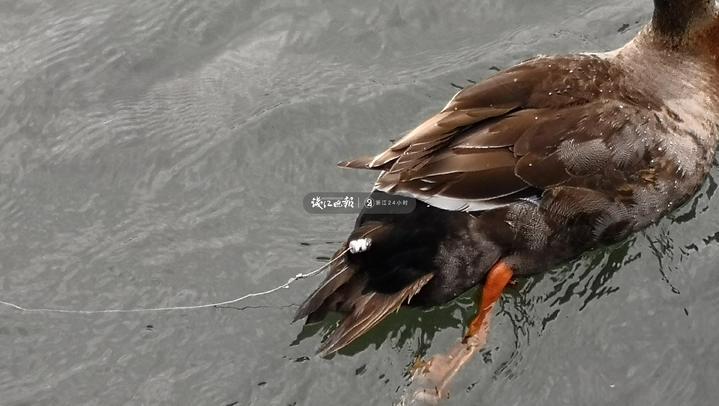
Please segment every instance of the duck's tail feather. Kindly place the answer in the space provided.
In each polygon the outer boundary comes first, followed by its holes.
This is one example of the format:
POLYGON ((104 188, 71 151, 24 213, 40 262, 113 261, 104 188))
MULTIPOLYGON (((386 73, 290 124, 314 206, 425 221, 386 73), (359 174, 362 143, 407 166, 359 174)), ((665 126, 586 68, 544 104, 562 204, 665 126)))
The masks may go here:
POLYGON ((398 292, 387 294, 376 292, 363 293, 359 290, 359 296, 353 299, 351 309, 342 321, 340 325, 323 344, 319 352, 324 357, 344 347, 376 325, 392 312, 398 309, 403 303, 408 302, 425 285, 432 279, 433 274, 426 274, 398 292))
POLYGON ((325 280, 302 304, 295 315, 295 321, 307 317, 307 324, 319 321, 330 311, 343 313, 344 317, 339 326, 321 347, 320 354, 328 355, 342 348, 374 326, 413 297, 429 282, 434 274, 424 274, 410 281, 398 291, 389 293, 377 292, 369 288, 369 274, 361 270, 358 262, 348 260, 349 250, 349 242, 364 238, 381 243, 391 232, 392 227, 380 222, 368 222, 355 230, 332 258, 333 263, 325 280))
POLYGON ((311 323, 322 319, 330 311, 350 312, 352 303, 355 298, 359 297, 366 285, 366 279, 357 272, 356 266, 349 263, 347 258, 349 241, 361 238, 381 236, 384 225, 372 223, 358 228, 353 232, 349 238, 332 257, 332 265, 326 278, 320 286, 301 304, 292 322, 307 317, 307 323, 311 323))
POLYGON ((333 263, 327 276, 323 282, 300 306, 294 318, 293 322, 309 316, 308 324, 322 318, 330 310, 339 310, 329 303, 328 299, 342 286, 349 282, 356 271, 347 264, 345 255, 347 246, 345 242, 332 258, 333 263), (342 254, 342 259, 337 257, 342 254))

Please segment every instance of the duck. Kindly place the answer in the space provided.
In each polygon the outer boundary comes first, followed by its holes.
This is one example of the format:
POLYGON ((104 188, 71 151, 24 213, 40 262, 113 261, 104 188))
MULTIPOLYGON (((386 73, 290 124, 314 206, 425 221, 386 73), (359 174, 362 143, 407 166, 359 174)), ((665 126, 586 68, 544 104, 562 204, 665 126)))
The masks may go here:
POLYGON ((333 257, 327 277, 300 306, 294 319, 315 323, 334 311, 343 315, 340 323, 319 348, 324 357, 344 348, 402 306, 430 307, 445 304, 476 287, 477 314, 470 321, 459 344, 467 346, 475 337, 486 337, 492 308, 512 281, 547 271, 598 247, 616 243, 653 224, 688 201, 702 185, 712 166, 719 132, 719 11, 713 0, 655 0, 652 18, 630 42, 615 51, 534 57, 459 91, 442 109, 377 155, 341 162, 339 167, 378 171, 371 199, 406 198, 415 206, 411 213, 382 213, 367 207, 358 215, 354 229, 333 257))

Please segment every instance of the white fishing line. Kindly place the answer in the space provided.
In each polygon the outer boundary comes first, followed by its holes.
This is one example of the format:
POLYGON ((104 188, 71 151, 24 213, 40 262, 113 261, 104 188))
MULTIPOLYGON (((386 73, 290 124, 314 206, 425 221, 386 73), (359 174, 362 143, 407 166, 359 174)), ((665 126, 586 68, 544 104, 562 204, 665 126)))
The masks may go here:
POLYGON ((237 298, 221 302, 195 305, 146 308, 116 309, 81 310, 52 308, 34 308, 24 307, 17 304, 6 301, 0 300, 0 304, 17 310, 23 312, 46 313, 86 314, 126 313, 156 312, 182 310, 192 310, 217 307, 233 304, 250 298, 268 295, 280 290, 289 288, 295 281, 308 278, 315 276, 341 258, 350 250, 346 249, 338 254, 331 260, 319 268, 308 273, 300 273, 290 278, 283 284, 265 291, 247 294, 237 298))

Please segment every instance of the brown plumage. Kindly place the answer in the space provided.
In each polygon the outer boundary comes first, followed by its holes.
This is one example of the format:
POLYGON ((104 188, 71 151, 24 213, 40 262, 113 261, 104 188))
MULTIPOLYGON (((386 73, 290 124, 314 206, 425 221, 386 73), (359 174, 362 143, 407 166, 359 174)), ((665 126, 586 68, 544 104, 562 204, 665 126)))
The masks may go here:
POLYGON ((519 276, 540 272, 598 245, 618 241, 652 223, 688 200, 700 187, 713 161, 719 118, 719 19, 712 0, 655 0, 656 10, 653 21, 624 47, 614 52, 533 58, 459 92, 445 108, 375 157, 345 162, 340 166, 381 171, 373 192, 407 196, 419 200, 417 210, 406 215, 361 214, 349 241, 369 237, 373 243, 365 253, 344 253, 324 283, 299 310, 298 318, 320 319, 329 310, 348 314, 337 331, 326 344, 325 353, 340 349, 413 296, 412 304, 429 305, 442 303, 483 282, 489 269, 501 260, 519 276))

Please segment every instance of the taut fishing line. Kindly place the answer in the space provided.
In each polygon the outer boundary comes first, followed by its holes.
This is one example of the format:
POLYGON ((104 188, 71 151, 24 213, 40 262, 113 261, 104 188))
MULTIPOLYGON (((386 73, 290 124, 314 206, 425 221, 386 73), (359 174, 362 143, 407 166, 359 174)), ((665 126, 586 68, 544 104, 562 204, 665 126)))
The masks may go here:
POLYGON ((146 308, 116 309, 81 310, 52 308, 31 308, 25 307, 6 301, 0 300, 0 304, 17 310, 23 312, 48 313, 83 314, 125 313, 157 312, 181 310, 192 310, 224 306, 236 303, 250 298, 268 295, 280 290, 285 289, 298 280, 309 278, 317 275, 339 259, 350 250, 349 248, 338 254, 331 260, 323 265, 319 268, 308 273, 300 273, 290 278, 283 284, 265 291, 247 294, 237 298, 220 302, 195 305, 146 308))

